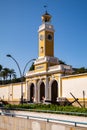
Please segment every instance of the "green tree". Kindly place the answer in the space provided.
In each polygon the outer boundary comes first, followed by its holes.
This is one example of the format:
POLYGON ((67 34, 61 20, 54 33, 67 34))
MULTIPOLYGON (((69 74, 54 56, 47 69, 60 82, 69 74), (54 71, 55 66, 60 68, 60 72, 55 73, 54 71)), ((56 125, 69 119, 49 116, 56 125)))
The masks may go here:
POLYGON ((9 68, 3 68, 2 72, 2 76, 4 80, 7 80, 9 72, 9 68))
POLYGON ((33 62, 29 70, 30 71, 34 70, 34 62, 33 62))
POLYGON ((67 65, 66 64, 64 61, 60 60, 59 59, 59 64, 67 65))
POLYGON ((0 73, 2 71, 3 67, 4 66, 0 65, 0 73))
POLYGON ((0 76, 1 74, 1 78, 2 76, 4 83, 5 81, 5 75, 6 75, 4 70, 2 70, 0 76))
POLYGON ((12 79, 16 79, 16 71, 15 73, 14 69, 9 69, 8 71, 8 75, 10 79, 11 82, 12 79))
POLYGON ((0 64, 0 78, 2 78, 1 73, 1 72, 3 68, 2 64, 1 66, 0 64))
POLYGON ((74 71, 73 74, 78 74, 83 73, 87 73, 87 68, 83 67, 79 68, 73 68, 74 71))

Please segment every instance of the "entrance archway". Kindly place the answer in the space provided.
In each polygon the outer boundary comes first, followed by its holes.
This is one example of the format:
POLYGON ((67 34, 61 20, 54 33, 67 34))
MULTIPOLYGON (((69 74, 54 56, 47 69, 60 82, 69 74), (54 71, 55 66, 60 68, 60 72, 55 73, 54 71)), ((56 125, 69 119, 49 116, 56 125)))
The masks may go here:
POLYGON ((45 98, 45 85, 43 81, 40 86, 40 101, 44 100, 43 99, 44 96, 45 98))
POLYGON ((56 80, 55 79, 52 83, 51 88, 51 101, 54 102, 55 102, 58 96, 58 84, 56 80))
POLYGON ((34 86, 33 82, 30 86, 30 102, 33 102, 34 94, 34 86))

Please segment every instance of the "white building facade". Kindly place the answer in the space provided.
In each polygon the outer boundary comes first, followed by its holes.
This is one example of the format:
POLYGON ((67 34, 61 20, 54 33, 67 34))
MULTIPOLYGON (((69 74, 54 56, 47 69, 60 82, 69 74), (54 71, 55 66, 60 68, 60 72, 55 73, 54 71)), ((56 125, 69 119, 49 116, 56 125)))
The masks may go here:
POLYGON ((46 100, 53 101, 51 102, 56 102, 57 98, 66 98, 70 101, 72 101, 74 100, 71 94, 69 93, 72 93, 82 104, 84 99, 86 103, 87 97, 87 74, 73 75, 72 76, 73 69, 72 71, 72 66, 68 65, 61 64, 59 63, 59 59, 54 56, 54 28, 50 21, 51 21, 51 15, 46 11, 44 15, 42 15, 42 23, 39 28, 38 33, 38 42, 39 40, 38 47, 38 57, 34 63, 34 70, 32 71, 28 71, 26 74, 26 81, 23 83, 10 84, 6 85, 1 85, 0 88, 0 96, 1 100, 8 101, 6 102, 13 103, 20 103, 22 94, 23 94, 23 100, 26 101, 32 102, 33 99, 34 101, 34 102, 38 103, 42 102, 43 98, 46 100))

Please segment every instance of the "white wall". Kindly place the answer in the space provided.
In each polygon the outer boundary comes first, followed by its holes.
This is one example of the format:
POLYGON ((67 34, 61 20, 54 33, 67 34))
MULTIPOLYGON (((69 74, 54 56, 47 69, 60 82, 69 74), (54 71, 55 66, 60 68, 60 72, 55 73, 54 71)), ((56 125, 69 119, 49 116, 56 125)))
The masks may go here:
POLYGON ((16 99, 21 99, 21 84, 16 84, 18 85, 14 85, 13 88, 13 97, 14 101, 16 99))
POLYGON ((10 86, 5 86, 7 87, 4 86, 2 87, 0 87, 0 99, 8 100, 9 87, 10 86))
POLYGON ((71 95, 70 92, 76 97, 79 98, 83 98, 83 91, 85 91, 85 98, 87 98, 87 75, 76 75, 74 76, 65 77, 65 79, 63 76, 62 81, 62 97, 71 98, 73 97, 71 95))
MULTIPOLYGON (((12 84, 2 85, 0 87, 0 99, 7 101, 20 101, 21 97, 21 83, 16 83, 12 84)), ((25 94, 24 97, 25 99, 26 97, 26 85, 24 82, 23 87, 23 93, 25 94)))

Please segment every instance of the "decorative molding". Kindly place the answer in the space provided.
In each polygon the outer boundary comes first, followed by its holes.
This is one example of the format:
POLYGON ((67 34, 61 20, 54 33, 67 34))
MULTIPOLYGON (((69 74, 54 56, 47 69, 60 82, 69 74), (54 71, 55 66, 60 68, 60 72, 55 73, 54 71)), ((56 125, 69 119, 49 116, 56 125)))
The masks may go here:
POLYGON ((39 27, 38 33, 39 32, 44 30, 47 31, 54 32, 55 31, 53 27, 54 26, 48 23, 44 23, 40 26, 39 27))

